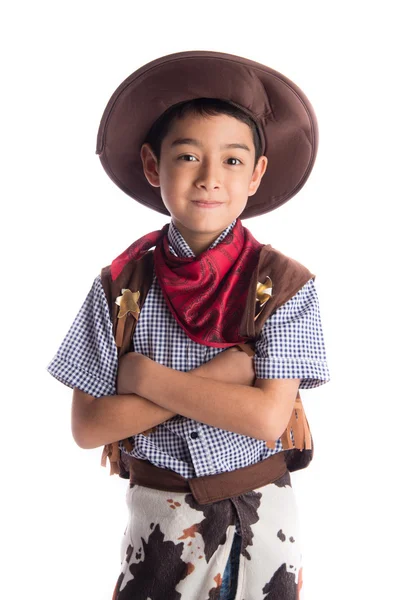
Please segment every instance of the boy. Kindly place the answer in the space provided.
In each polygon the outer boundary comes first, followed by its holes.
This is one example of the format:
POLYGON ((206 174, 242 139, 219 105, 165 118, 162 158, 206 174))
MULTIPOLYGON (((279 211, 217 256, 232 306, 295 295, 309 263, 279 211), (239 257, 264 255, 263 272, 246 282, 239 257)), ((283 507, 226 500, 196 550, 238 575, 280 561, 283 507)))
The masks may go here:
MULTIPOLYGON (((296 507, 288 471, 291 442, 307 438, 307 422, 300 409, 298 389, 315 387, 329 380, 313 275, 305 267, 255 240, 239 219, 269 211, 286 201, 298 191, 312 170, 317 147, 317 124, 310 104, 300 89, 281 74, 257 63, 222 53, 196 51, 169 55, 144 66, 122 83, 111 98, 100 123, 97 151, 109 176, 132 197, 158 211, 171 215, 171 224, 136 241, 99 275, 48 371, 73 389, 72 430, 75 441, 83 448, 110 447, 122 477, 124 464, 131 478, 127 498, 130 517, 121 548, 122 569, 114 591, 114 599, 273 599, 298 599, 301 587, 301 557, 297 526, 296 507)), ((303 458, 311 445, 295 444, 303 458)))

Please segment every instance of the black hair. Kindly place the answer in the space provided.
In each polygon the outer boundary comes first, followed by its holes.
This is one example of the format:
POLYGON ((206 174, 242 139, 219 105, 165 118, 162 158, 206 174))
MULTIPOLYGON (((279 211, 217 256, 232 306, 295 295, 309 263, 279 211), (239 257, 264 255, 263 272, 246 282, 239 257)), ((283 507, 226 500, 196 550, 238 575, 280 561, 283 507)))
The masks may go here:
POLYGON ((230 102, 214 98, 196 98, 191 100, 178 103, 171 106, 154 122, 147 135, 144 143, 149 143, 159 163, 160 160, 162 140, 166 137, 174 120, 182 118, 189 114, 197 114, 203 116, 212 116, 220 114, 225 114, 233 117, 243 122, 249 126, 252 132, 255 149, 255 156, 254 169, 262 153, 262 143, 258 127, 256 121, 244 111, 230 102))

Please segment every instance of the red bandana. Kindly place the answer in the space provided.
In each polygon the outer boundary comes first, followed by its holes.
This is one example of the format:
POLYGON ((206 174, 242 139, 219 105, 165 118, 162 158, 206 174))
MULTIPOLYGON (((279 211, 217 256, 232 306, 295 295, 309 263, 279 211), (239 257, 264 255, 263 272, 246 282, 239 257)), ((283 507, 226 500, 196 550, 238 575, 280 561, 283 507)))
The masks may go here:
POLYGON ((143 236, 112 262, 111 269, 112 280, 116 279, 128 261, 141 258, 149 249, 155 246, 154 259, 156 275, 167 304, 175 319, 191 339, 203 345, 221 348, 229 347, 247 341, 238 334, 245 307, 251 278, 257 265, 262 246, 242 224, 238 219, 233 229, 216 247, 205 251, 196 257, 178 257, 172 254, 169 248, 168 235, 169 224, 165 225, 162 229, 143 236))

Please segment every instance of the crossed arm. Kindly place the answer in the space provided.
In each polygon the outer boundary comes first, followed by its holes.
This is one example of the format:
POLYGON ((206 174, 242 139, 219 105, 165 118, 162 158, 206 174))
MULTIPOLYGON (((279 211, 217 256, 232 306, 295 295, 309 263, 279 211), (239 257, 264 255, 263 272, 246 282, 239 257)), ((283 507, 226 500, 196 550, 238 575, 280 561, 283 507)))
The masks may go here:
POLYGON ((255 380, 252 358, 235 348, 230 348, 199 368, 186 373, 163 366, 140 354, 130 352, 120 359, 117 382, 117 395, 95 398, 74 387, 72 410, 72 433, 77 444, 83 448, 93 448, 134 435, 165 421, 178 414, 217 427, 259 439, 274 440, 280 437, 290 419, 300 379, 255 380))

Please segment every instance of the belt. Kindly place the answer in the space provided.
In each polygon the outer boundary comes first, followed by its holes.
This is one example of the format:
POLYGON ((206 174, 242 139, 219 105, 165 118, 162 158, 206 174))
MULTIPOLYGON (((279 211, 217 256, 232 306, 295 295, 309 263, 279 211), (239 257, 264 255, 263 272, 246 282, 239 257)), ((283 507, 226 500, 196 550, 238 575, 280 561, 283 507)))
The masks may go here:
POLYGON ((276 481, 288 471, 283 450, 257 463, 228 472, 199 477, 185 478, 174 471, 158 467, 146 460, 138 459, 121 451, 121 459, 130 474, 130 483, 164 491, 192 493, 198 504, 206 504, 240 495, 276 481))

